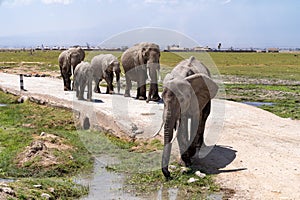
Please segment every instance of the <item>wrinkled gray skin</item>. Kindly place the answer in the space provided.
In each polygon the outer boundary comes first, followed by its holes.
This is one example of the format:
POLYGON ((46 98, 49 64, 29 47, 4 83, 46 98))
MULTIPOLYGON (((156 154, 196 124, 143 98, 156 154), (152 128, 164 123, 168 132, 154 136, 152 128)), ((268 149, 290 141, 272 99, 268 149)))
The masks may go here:
POLYGON ((93 74, 93 78, 95 82, 95 86, 94 91, 98 93, 101 93, 99 86, 99 84, 103 78, 107 83, 107 88, 106 93, 108 94, 112 94, 114 93, 113 86, 113 82, 114 72, 116 76, 117 88, 119 94, 120 90, 120 66, 119 62, 117 58, 111 54, 102 54, 95 56, 91 61, 91 65, 93 74))
POLYGON ((70 78, 76 67, 80 62, 84 60, 85 56, 85 52, 79 47, 75 47, 77 48, 71 48, 62 52, 59 56, 58 59, 60 69, 62 78, 63 78, 64 88, 65 91, 70 91, 71 89, 71 80, 70 78))
POLYGON ((139 43, 128 49, 122 54, 121 60, 125 73, 126 83, 126 87, 124 96, 129 97, 132 86, 131 80, 137 82, 138 87, 137 94, 136 98, 142 100, 147 100, 147 102, 151 101, 159 101, 160 99, 158 92, 157 75, 160 69, 159 58, 160 60, 160 51, 159 46, 153 43, 143 43, 139 43), (149 92, 148 95, 148 99, 146 96, 146 81, 148 77, 147 74, 147 69, 151 80, 149 92))
POLYGON ((88 89, 87 96, 87 101, 91 101, 92 95, 92 72, 90 63, 81 61, 83 62, 79 63, 75 69, 74 74, 74 85, 76 92, 76 96, 79 100, 83 100, 84 98, 84 91, 87 85, 88 89))
POLYGON ((195 154, 197 148, 200 148, 203 142, 203 137, 206 120, 210 113, 211 100, 216 94, 218 90, 218 87, 215 82, 211 79, 209 70, 199 61, 192 57, 179 63, 165 78, 163 83, 164 89, 162 95, 164 103, 163 119, 164 129, 164 147, 162 159, 162 172, 167 179, 171 178, 168 168, 172 144, 173 132, 176 128, 178 132, 177 139, 179 146, 181 158, 187 167, 191 166, 191 159, 195 154), (188 124, 190 120, 190 138, 188 135, 188 124))

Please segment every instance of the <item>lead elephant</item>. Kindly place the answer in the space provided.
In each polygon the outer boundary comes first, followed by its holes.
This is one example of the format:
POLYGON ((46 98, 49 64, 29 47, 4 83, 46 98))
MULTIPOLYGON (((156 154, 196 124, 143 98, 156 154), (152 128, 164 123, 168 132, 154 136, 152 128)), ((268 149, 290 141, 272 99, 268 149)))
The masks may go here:
MULTIPOLYGON (((197 148, 200 148, 203 142, 203 137, 206 120, 210 113, 211 99, 217 94, 218 88, 217 84, 211 79, 209 70, 199 61, 192 57, 179 63, 165 78, 163 82, 163 90, 162 97, 164 102, 163 121, 161 128, 164 124, 164 148, 162 158, 162 172, 167 179, 171 178, 168 168, 172 144, 176 136, 178 141, 181 158, 187 167, 191 166, 191 159, 195 154, 197 148), (175 131, 173 136, 174 129, 175 131)), ((159 130, 154 136, 158 134, 159 130)))
POLYGON ((59 56, 58 59, 61 75, 63 79, 64 86, 64 90, 67 91, 72 90, 71 85, 71 79, 70 79, 75 70, 76 66, 82 61, 83 61, 85 57, 85 53, 84 50, 79 47, 74 47, 76 48, 71 48, 62 52, 59 56))
POLYGON ((87 101, 91 101, 92 95, 92 71, 90 63, 81 61, 83 62, 78 64, 74 72, 74 85, 76 92, 76 96, 79 100, 83 100, 84 98, 84 91, 87 85, 88 89, 87 96, 87 101))
POLYGON ((136 98, 142 100, 147 100, 147 102, 151 101, 159 101, 160 99, 158 92, 157 75, 160 69, 159 58, 160 60, 160 51, 159 46, 153 43, 148 43, 144 42, 135 45, 127 50, 122 54, 121 61, 125 72, 126 84, 125 95, 126 97, 130 96, 130 91, 132 87, 131 81, 136 81, 138 86, 136 98), (150 87, 147 99, 146 95, 146 81, 148 77, 147 74, 147 68, 149 73, 150 79, 150 87))
POLYGON ((102 54, 95 56, 91 61, 91 65, 93 73, 93 78, 96 84, 95 85, 94 91, 98 93, 100 93, 99 83, 100 83, 103 78, 107 83, 107 89, 106 94, 110 94, 114 93, 113 88, 113 82, 114 72, 116 76, 117 88, 119 94, 120 90, 120 66, 119 62, 117 58, 111 54, 102 54))

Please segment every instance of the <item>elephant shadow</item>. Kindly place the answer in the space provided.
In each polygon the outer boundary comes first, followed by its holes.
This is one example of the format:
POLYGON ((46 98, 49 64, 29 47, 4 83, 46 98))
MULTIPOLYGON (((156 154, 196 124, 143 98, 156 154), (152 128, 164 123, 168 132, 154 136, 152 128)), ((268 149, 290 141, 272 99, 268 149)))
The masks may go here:
POLYGON ((100 99, 92 99, 91 102, 96 103, 105 103, 100 99))
POLYGON ((236 153, 237 151, 228 146, 221 146, 217 145, 213 147, 213 149, 203 158, 201 158, 197 157, 193 159, 193 164, 192 168, 195 169, 200 170, 206 173, 207 174, 218 174, 223 173, 234 172, 243 170, 247 170, 247 168, 241 168, 226 170, 221 168, 224 168, 232 162, 236 157, 236 153))

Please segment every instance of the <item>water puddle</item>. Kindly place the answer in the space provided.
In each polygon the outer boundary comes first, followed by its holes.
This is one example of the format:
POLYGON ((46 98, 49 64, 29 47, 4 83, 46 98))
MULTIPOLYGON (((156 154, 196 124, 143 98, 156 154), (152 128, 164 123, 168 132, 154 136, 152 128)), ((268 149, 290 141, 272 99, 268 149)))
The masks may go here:
MULTIPOLYGON (((112 172, 106 170, 105 165, 101 161, 99 156, 95 161, 93 172, 90 174, 75 178, 75 182, 89 187, 89 194, 81 199, 82 200, 107 199, 115 199, 138 200, 146 200, 150 199, 165 200, 186 199, 186 194, 178 188, 164 188, 163 186, 157 191, 152 193, 148 193, 143 196, 137 196, 133 193, 129 191, 123 191, 125 175, 120 173, 112 172)), ((221 200, 225 196, 221 191, 217 193, 209 194, 204 194, 203 198, 213 200, 221 200)), ((106 157, 102 157, 100 158, 106 160, 106 157)))
POLYGON ((12 179, 4 179, 0 178, 0 183, 4 183, 13 182, 16 180, 12 179))
POLYGON ((0 107, 4 107, 8 105, 6 104, 1 104, 0 102, 0 107))
POLYGON ((271 102, 242 102, 245 104, 257 107, 264 106, 272 106, 275 104, 271 102))
POLYGON ((129 193, 124 192, 122 186, 123 188, 124 175, 118 173, 112 172, 107 171, 104 164, 98 160, 100 159, 98 157, 95 161, 93 173, 89 175, 85 176, 78 177, 75 181, 80 184, 84 185, 89 186, 89 192, 88 196, 82 198, 82 200, 106 199, 120 199, 137 200, 141 200, 142 198, 137 197, 129 193))

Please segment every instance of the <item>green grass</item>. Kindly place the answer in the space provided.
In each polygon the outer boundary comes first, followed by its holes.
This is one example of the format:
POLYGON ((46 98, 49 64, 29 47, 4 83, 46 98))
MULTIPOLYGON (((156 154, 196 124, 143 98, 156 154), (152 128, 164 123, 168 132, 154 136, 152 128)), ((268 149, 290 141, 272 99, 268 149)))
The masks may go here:
POLYGON ((40 179, 25 178, 15 182, 7 184, 15 191, 15 197, 11 197, 11 199, 25 200, 30 199, 44 199, 40 196, 44 193, 49 194, 51 199, 77 199, 83 196, 88 194, 89 188, 85 186, 79 185, 75 183, 70 179, 62 178, 64 179, 58 178, 38 178, 40 179), (35 187, 35 185, 40 185, 40 187, 35 187))
MULTIPOLYGON (((9 184, 16 189, 17 199, 40 199, 41 190, 36 189, 32 189, 32 186, 28 185, 28 181, 33 182, 40 182, 47 186, 55 188, 55 192, 50 195, 64 199, 72 199, 87 193, 87 188, 70 182, 67 178, 79 173, 90 172, 93 166, 93 158, 81 141, 74 125, 72 112, 68 110, 50 107, 42 105, 38 105, 31 102, 27 102, 20 104, 16 103, 17 97, 0 91, 0 103, 8 105, 0 108, 0 178, 12 178, 20 180, 9 184), (39 165, 40 156, 33 158, 35 159, 25 162, 21 167, 19 163, 19 157, 25 149, 41 132, 58 136, 63 139, 60 143, 70 146, 70 149, 63 150, 56 150, 53 152, 59 164, 51 165, 46 167, 39 165), (51 177, 58 177, 55 181, 51 177), (28 179, 30 177, 33 179, 28 179)), ((55 143, 55 139, 53 139, 52 143, 55 143)))
MULTIPOLYGON (((197 177, 194 173, 196 171, 192 170, 185 173, 180 172, 181 168, 175 164, 176 168, 172 173, 172 180, 166 181, 164 177, 161 174, 161 170, 154 170, 149 172, 143 173, 137 173, 131 174, 129 179, 126 180, 125 189, 130 191, 133 190, 135 191, 135 194, 140 195, 150 194, 157 191, 161 189, 167 192, 171 189, 178 189, 177 198, 182 199, 205 199, 210 193, 219 192, 220 190, 219 185, 215 184, 213 175, 207 175, 206 177, 202 178, 197 177), (192 183, 188 183, 189 178, 195 178, 199 180, 192 183)), ((165 196, 165 194, 162 195, 165 196)))
POLYGON ((279 79, 284 80, 300 80, 300 54, 284 53, 223 53, 213 52, 209 54, 215 63, 219 70, 221 74, 226 75, 233 75, 257 78, 279 79))
POLYGON ((274 104, 270 106, 261 106, 260 108, 271 112, 281 117, 288 118, 296 119, 300 119, 300 85, 272 85, 250 84, 226 84, 226 94, 228 99, 240 102, 250 101, 255 102, 269 102, 274 104))

